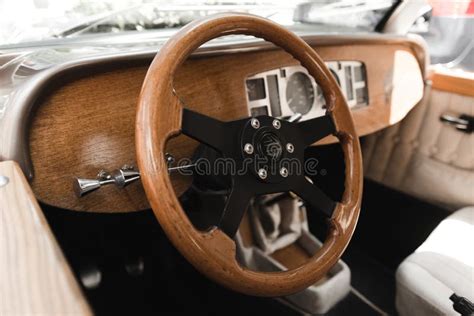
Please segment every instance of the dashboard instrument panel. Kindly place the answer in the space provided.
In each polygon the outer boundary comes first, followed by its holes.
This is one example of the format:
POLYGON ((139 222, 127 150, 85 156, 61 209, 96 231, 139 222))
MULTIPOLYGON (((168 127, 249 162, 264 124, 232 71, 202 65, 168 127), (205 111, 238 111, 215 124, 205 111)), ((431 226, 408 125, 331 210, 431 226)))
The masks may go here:
MULTIPOLYGON (((247 77, 246 83, 248 114, 252 116, 267 115, 283 118, 298 114, 302 115, 301 121, 325 115, 325 100, 320 89, 312 76, 301 66, 289 66, 270 70, 247 77)), ((355 110, 369 105, 366 65, 359 61, 330 61, 326 63, 335 78, 350 108, 355 110)))
MULTIPOLYGON (((141 87, 152 56, 130 63, 110 63, 103 67, 94 67, 86 71, 71 71, 63 76, 67 79, 48 82, 37 99, 29 128, 29 147, 34 176, 31 182, 33 190, 38 199, 47 204, 71 210, 93 212, 127 212, 141 210, 149 206, 141 185, 137 181, 121 190, 110 185, 78 199, 72 189, 72 180, 76 177, 93 178, 101 169, 114 170, 126 164, 136 166, 134 141, 136 106, 141 87)), ((259 111, 266 111, 271 115, 282 117, 291 115, 296 112, 303 112, 304 119, 323 114, 324 101, 315 82, 294 58, 280 49, 270 48, 244 52, 240 51, 224 54, 196 55, 189 59, 180 67, 174 79, 175 90, 186 107, 224 121, 242 118, 259 111)), ((353 112, 355 127, 360 136, 369 134, 398 122, 420 101, 423 94, 423 76, 415 44, 406 40, 358 40, 343 38, 326 39, 315 37, 307 39, 334 72, 353 112), (350 72, 346 73, 345 66, 350 66, 350 72)), ((169 141, 165 149, 178 160, 192 156, 198 143, 180 134, 169 141)), ((172 185, 178 194, 189 186, 189 181, 171 174, 172 185)), ((335 143, 335 137, 329 136, 317 144, 335 143)))

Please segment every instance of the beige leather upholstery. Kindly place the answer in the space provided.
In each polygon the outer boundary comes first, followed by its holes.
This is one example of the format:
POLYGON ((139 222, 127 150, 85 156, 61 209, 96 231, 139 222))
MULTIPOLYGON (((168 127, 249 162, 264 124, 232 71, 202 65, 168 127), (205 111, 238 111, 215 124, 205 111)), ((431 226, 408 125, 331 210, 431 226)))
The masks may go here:
POLYGON ((474 98, 436 90, 432 90, 425 101, 416 106, 403 121, 393 126, 366 137, 362 139, 364 170, 366 177, 391 187, 435 203, 443 204, 453 209, 469 205, 474 205, 474 134, 469 135, 458 131, 452 127, 440 122, 439 116, 448 111, 474 115, 474 98))
POLYGON ((396 306, 400 316, 419 315, 458 315, 453 309, 449 298, 453 292, 474 302, 474 207, 468 207, 454 213, 446 219, 436 228, 422 245, 399 266, 396 275, 397 292, 396 297, 396 306))

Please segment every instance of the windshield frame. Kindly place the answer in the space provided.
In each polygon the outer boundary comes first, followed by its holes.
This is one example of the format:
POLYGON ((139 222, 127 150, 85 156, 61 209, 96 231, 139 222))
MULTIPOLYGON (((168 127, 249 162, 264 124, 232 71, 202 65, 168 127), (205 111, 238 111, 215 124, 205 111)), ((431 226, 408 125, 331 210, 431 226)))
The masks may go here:
MULTIPOLYGON (((13 42, 8 42, 0 45, 0 49, 33 46, 39 46, 53 42, 59 43, 63 40, 69 38, 77 38, 94 35, 105 35, 109 36, 117 34, 125 35, 129 35, 130 33, 145 32, 153 30, 177 30, 187 23, 174 27, 170 27, 136 30, 129 30, 125 29, 117 32, 93 32, 89 30, 102 27, 106 22, 114 19, 118 20, 122 15, 131 14, 136 10, 148 7, 153 10, 154 3, 149 3, 140 5, 130 6, 124 9, 92 16, 85 19, 81 22, 59 31, 53 31, 48 35, 37 39, 13 42)), ((364 32, 380 32, 390 16, 402 0, 393 0, 392 6, 387 11, 382 18, 373 27, 367 28, 334 25, 327 25, 323 23, 309 23, 297 18, 296 13, 300 5, 314 4, 314 3, 302 0, 296 5, 282 5, 277 7, 278 10, 285 10, 292 11, 291 23, 284 23, 285 22, 277 19, 275 22, 288 27, 295 26, 295 28, 307 26, 306 30, 314 27, 314 33, 326 32, 331 33, 350 33, 352 27, 353 33, 364 32)), ((169 11, 175 13, 180 11, 187 12, 194 10, 209 12, 213 11, 224 12, 230 12, 234 11, 249 13, 271 11, 277 12, 273 6, 265 5, 246 4, 244 5, 205 5, 183 6, 177 5, 154 7, 159 12, 169 11)), ((260 14, 267 18, 274 20, 275 13, 266 15, 260 14)), ((363 0, 342 0, 352 2, 356 1, 364 2, 363 0)), ((373 0, 376 1, 390 1, 388 0, 373 0)), ((286 16, 286 22, 288 21, 288 16, 286 16)))

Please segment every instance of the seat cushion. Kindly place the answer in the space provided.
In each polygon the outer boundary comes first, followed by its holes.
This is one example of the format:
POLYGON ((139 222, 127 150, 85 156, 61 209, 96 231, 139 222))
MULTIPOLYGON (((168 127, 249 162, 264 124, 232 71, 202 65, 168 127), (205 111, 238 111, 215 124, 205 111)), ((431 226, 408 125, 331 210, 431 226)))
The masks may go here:
POLYGON ((424 243, 411 255, 403 261, 397 270, 396 277, 397 292, 396 297, 396 306, 400 315, 459 315, 452 307, 452 303, 449 299, 453 292, 474 302, 474 207, 466 207, 456 212, 441 222, 424 243))

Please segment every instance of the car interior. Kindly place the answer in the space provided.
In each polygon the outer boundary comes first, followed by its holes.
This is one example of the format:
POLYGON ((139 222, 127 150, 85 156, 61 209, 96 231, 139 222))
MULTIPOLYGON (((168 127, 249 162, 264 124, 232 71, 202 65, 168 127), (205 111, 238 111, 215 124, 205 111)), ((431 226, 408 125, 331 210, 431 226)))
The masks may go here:
MULTIPOLYGON (((150 39, 137 37, 127 46, 111 35, 103 45, 97 37, 68 38, 59 46, 43 43, 41 48, 0 46, 0 162, 1 258, 0 313, 4 315, 149 315, 154 314, 239 315, 474 315, 474 286, 474 73, 431 65, 429 41, 418 35, 395 32, 312 32, 304 27, 290 28, 253 13, 227 12, 200 16, 172 33, 150 39)), ((408 1, 399 1, 383 15, 386 30, 398 29, 409 12, 419 12, 410 24, 428 16, 408 1)), ((299 14, 310 20, 315 1, 298 6, 299 14)), ((436 20, 438 11, 429 11, 436 20)))

